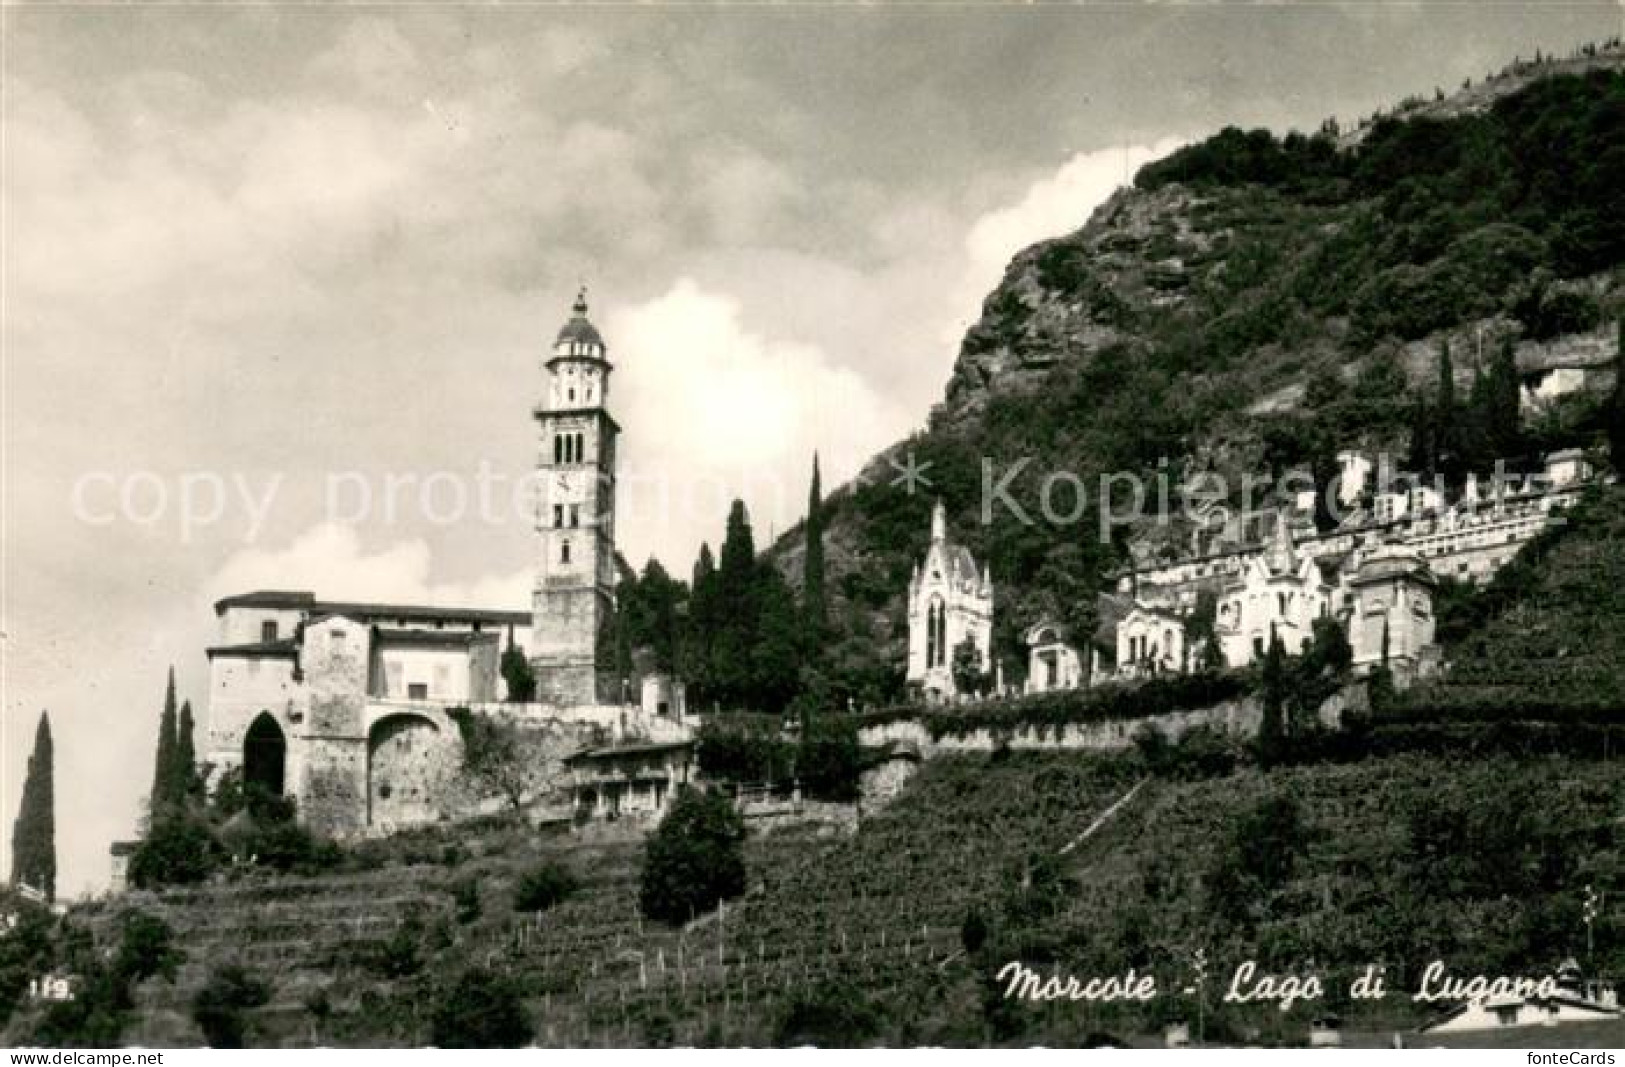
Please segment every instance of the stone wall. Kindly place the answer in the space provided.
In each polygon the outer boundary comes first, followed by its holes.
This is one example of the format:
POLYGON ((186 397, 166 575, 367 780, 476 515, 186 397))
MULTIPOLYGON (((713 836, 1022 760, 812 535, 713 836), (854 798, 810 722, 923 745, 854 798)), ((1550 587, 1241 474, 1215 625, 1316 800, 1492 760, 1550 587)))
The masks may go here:
POLYGON ((897 797, 919 769, 919 760, 902 756, 893 756, 868 767, 860 773, 859 788, 862 808, 870 814, 884 807, 897 797))
POLYGON ((462 745, 455 724, 442 725, 424 716, 410 713, 393 713, 378 720, 370 728, 368 746, 368 824, 375 832, 438 821, 449 809, 449 783, 461 769, 462 745))
POLYGON ((961 734, 950 734, 934 739, 923 720, 904 720, 861 728, 858 740, 863 747, 878 747, 889 744, 912 743, 925 758, 952 752, 990 752, 1004 743, 1014 750, 1124 750, 1133 746, 1135 734, 1149 725, 1173 739, 1201 724, 1246 737, 1256 735, 1262 711, 1255 697, 1246 697, 1208 707, 1130 720, 1056 725, 1027 725, 1011 728, 978 727, 961 734))
POLYGON ((367 821, 367 754, 366 695, 371 657, 369 627, 345 617, 333 617, 307 627, 301 652, 308 696, 307 714, 291 748, 299 765, 293 789, 303 820, 317 831, 335 836, 348 836, 365 828, 367 821))

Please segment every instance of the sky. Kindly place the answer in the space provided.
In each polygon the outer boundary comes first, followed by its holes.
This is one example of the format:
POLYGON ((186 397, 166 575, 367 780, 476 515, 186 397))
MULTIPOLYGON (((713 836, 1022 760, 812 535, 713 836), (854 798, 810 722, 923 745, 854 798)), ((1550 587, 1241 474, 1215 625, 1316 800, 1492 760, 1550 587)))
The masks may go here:
POLYGON ((1141 163, 1228 124, 1309 130, 1498 69, 1511 59, 1617 34, 1625 8, 1612 4, 1126 4, 1073 6, 470 6, 4 7, 0 371, 4 487, 0 495, 0 820, 9 828, 38 715, 48 709, 55 734, 59 889, 77 895, 106 886, 109 842, 133 833, 147 789, 167 668, 207 723, 206 659, 218 596, 258 588, 313 589, 322 596, 526 608, 532 552, 528 521, 512 495, 538 453, 531 408, 541 394, 541 360, 583 283, 615 366, 609 405, 622 426, 620 549, 637 566, 652 555, 686 578, 701 540, 717 545, 729 498, 747 500, 761 544, 799 518, 815 450, 829 486, 851 477, 872 454, 923 425, 946 382, 962 334, 1015 251, 1073 230, 1141 163))

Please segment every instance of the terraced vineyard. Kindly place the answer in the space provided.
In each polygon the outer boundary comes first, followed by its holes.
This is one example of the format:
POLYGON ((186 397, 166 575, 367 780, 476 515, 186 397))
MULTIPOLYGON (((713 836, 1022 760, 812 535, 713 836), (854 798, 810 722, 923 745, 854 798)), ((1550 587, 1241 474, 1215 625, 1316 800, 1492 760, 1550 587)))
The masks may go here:
POLYGON ((408 1045, 427 1041, 427 1013, 464 966, 484 965, 523 980, 540 1044, 581 1046, 638 1043, 766 1044, 775 1039, 786 1005, 833 981, 887 1004, 916 1006, 888 1017, 916 1020, 920 1040, 952 1031, 951 1019, 929 1015, 972 973, 960 945, 962 921, 972 904, 991 902, 1022 877, 1032 856, 1059 851, 1134 783, 1134 767, 1122 761, 1051 754, 948 757, 930 763, 896 802, 847 837, 797 827, 751 838, 747 852, 751 882, 747 896, 681 931, 644 923, 636 909, 641 844, 633 840, 585 843, 570 838, 512 834, 474 843, 475 858, 452 867, 417 864, 315 879, 258 876, 238 883, 129 899, 125 904, 163 917, 188 958, 174 980, 151 978, 138 990, 137 1019, 125 1039, 146 1044, 201 1042, 187 1007, 211 967, 239 961, 273 985, 273 1002, 254 1012, 257 1043, 408 1045), (545 856, 563 858, 584 882, 573 898, 540 915, 516 915, 510 907, 516 873, 545 856), (460 914, 452 887, 468 880, 478 884, 479 914, 460 914), (416 950, 415 964, 390 964, 405 942, 416 950))
POLYGON ((1191 780, 1141 779, 1135 758, 1052 753, 943 756, 927 764, 893 804, 847 836, 803 826, 750 837, 748 895, 681 931, 644 923, 636 907, 641 845, 636 839, 587 841, 569 833, 490 829, 462 840, 446 864, 411 862, 323 878, 255 877, 206 888, 130 898, 89 918, 105 932, 121 907, 137 907, 169 922, 187 956, 176 977, 143 982, 125 1041, 144 1044, 199 1044, 189 1005, 212 967, 239 961, 272 985, 272 1002, 252 1012, 255 1044, 417 1045, 429 1041, 429 1015, 466 966, 483 966, 520 980, 540 1045, 760 1045, 798 1038, 785 1024, 793 1008, 834 990, 878 1021, 866 1039, 890 1044, 1079 1043, 1096 1031, 1151 1041, 1167 1021, 1193 1015, 1191 951, 1208 952, 1207 1035, 1301 1043, 1308 1020, 1329 1009, 1370 1032, 1409 1030, 1424 1018, 1407 998, 1424 962, 1439 957, 1455 974, 1536 972, 1556 966, 1555 953, 1584 954, 1579 893, 1593 883, 1610 903, 1594 927, 1597 972, 1625 972, 1625 924, 1613 903, 1625 881, 1616 821, 1625 806, 1625 781, 1609 761, 1437 758, 1418 754, 1191 780), (990 976, 1008 959, 1068 975, 1156 974, 1162 996, 1132 1009, 1072 1003, 1033 1007, 997 999, 990 976), (1296 809, 1291 861, 1229 903, 1220 898, 1223 865, 1256 811, 1287 796, 1296 809), (1235 966, 1248 958, 1277 973, 1314 971, 1326 977, 1327 997, 1283 1013, 1268 1005, 1222 1006, 1219 1000, 1235 966), (571 899, 539 915, 516 915, 511 906, 516 876, 546 857, 565 860, 584 883, 571 899), (1342 991, 1365 963, 1383 963, 1395 995, 1376 1005, 1350 1004, 1342 991), (987 930, 986 945, 967 953, 962 928, 973 910, 987 930), (1084 832, 1127 795, 1095 834, 1084 832))
MULTIPOLYGON (((1217 1033, 1266 1041, 1303 1042, 1309 1020, 1329 1010, 1367 1031, 1410 1031, 1428 1015, 1408 1000, 1427 962, 1442 959, 1453 975, 1545 973, 1554 970, 1564 954, 1586 959, 1581 907, 1582 887, 1592 883, 1611 901, 1625 882, 1618 822, 1625 805, 1625 782, 1613 762, 1560 759, 1457 759, 1409 755, 1347 764, 1323 764, 1186 783, 1157 782, 1132 817, 1114 823, 1080 852, 1063 906, 1051 919, 1013 932, 1016 955, 1066 974, 1114 974, 1130 965, 1155 971, 1166 996, 1151 1010, 1118 1011, 1067 1004, 1027 1012, 1022 1031, 1028 1039, 1061 1044, 1091 1030, 1141 1034, 1172 1018, 1194 1019, 1195 999, 1180 992, 1194 979, 1193 952, 1200 947, 1208 958, 1207 1017, 1217 1033), (1239 909, 1227 909, 1214 882, 1241 816, 1279 797, 1291 799, 1300 814, 1299 848, 1283 878, 1254 884, 1239 909), (1220 1000, 1236 967, 1248 959, 1277 974, 1316 973, 1328 978, 1326 999, 1282 1013, 1273 1005, 1222 1006, 1220 1000), (1384 966, 1391 996, 1371 1005, 1348 1001, 1346 987, 1368 963, 1384 966)), ((1595 923, 1595 973, 1625 974, 1625 916, 1611 903, 1595 923)))
POLYGON ((1569 517, 1572 525, 1558 532, 1548 549, 1529 562, 1530 581, 1509 596, 1506 608, 1446 651, 1449 668, 1443 680, 1418 692, 1411 703, 1447 714, 1483 718, 1552 715, 1619 719, 1625 712, 1625 519, 1625 489, 1610 486, 1581 504, 1569 517))

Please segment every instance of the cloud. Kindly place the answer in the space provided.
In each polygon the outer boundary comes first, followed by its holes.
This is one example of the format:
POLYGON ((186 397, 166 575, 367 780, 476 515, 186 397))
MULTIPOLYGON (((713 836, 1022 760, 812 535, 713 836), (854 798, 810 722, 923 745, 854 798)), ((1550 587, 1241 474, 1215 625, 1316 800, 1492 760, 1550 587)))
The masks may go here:
POLYGON ((631 559, 653 550, 682 573, 702 539, 717 540, 730 497, 745 498, 763 544, 770 526, 781 529, 800 518, 813 451, 821 452, 826 470, 854 472, 868 456, 888 443, 908 418, 854 370, 839 365, 814 344, 755 333, 743 325, 741 300, 684 278, 658 297, 615 314, 609 322, 609 338, 618 370, 610 405, 627 429, 622 500, 631 559))
POLYGON ((1178 148, 1184 142, 1175 138, 1165 138, 1151 145, 1138 145, 1076 153, 1054 173, 1033 183, 1018 202, 989 211, 974 221, 964 244, 975 276, 991 284, 1016 252, 1038 241, 1069 233, 1081 227, 1095 208, 1105 201, 1115 189, 1131 181, 1139 167, 1178 148))
POLYGON ((355 527, 330 521, 311 528, 280 549, 244 549, 230 556, 206 583, 206 599, 211 602, 223 596, 264 589, 313 591, 322 599, 519 609, 529 604, 532 579, 531 568, 487 574, 462 582, 438 582, 433 579, 433 559, 429 545, 421 539, 401 540, 368 552, 355 527))

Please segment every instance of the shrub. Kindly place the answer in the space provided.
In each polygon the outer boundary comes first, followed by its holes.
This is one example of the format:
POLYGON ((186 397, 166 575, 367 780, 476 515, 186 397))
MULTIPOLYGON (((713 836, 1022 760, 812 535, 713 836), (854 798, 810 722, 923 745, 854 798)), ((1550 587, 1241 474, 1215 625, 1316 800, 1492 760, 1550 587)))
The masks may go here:
POLYGON ((812 798, 835 802, 849 802, 858 796, 861 758, 855 719, 850 715, 815 717, 811 727, 803 738, 797 754, 797 775, 804 790, 812 798))
POLYGON ((211 1048, 242 1048, 248 1032, 247 1010, 269 1002, 271 991, 268 985, 239 965, 229 964, 215 969, 193 999, 192 1014, 211 1048))
POLYGON ((646 845, 640 892, 641 909, 646 917, 676 926, 714 908, 719 902, 739 896, 745 890, 746 874, 743 855, 745 830, 741 816, 725 797, 685 787, 646 845))
POLYGON ((421 918, 414 912, 410 912, 387 941, 372 946, 362 956, 362 961, 369 971, 383 978, 403 978, 419 973, 424 963, 422 949, 424 930, 421 918))
POLYGON ((478 880, 471 876, 465 876, 452 883, 449 889, 455 907, 458 922, 466 924, 477 920, 481 912, 481 906, 478 880))
POLYGON ((130 882, 141 889, 176 884, 194 884, 202 881, 221 864, 224 851, 206 823, 186 815, 180 815, 158 821, 131 856, 128 872, 130 882))
POLYGON ((579 887, 579 882, 571 871, 556 861, 548 861, 527 872, 521 877, 515 889, 514 910, 521 912, 538 912, 550 909, 573 895, 579 887))
POLYGON ((159 918, 137 911, 129 914, 124 919, 120 944, 114 956, 113 967, 115 973, 128 981, 138 982, 159 974, 172 977, 183 955, 174 945, 170 927, 159 918))
POLYGON ((443 1048, 510 1048, 523 1046, 532 1037, 532 1027, 524 1008, 519 986, 511 979, 477 967, 464 972, 451 987, 443 990, 438 998, 431 1020, 431 1040, 435 1046, 443 1048))
POLYGON ((774 1042, 777 1047, 812 1046, 826 1048, 847 1048, 866 1044, 879 1033, 882 1018, 874 1005, 854 988, 832 982, 824 984, 789 1005, 779 1025, 774 1042))

